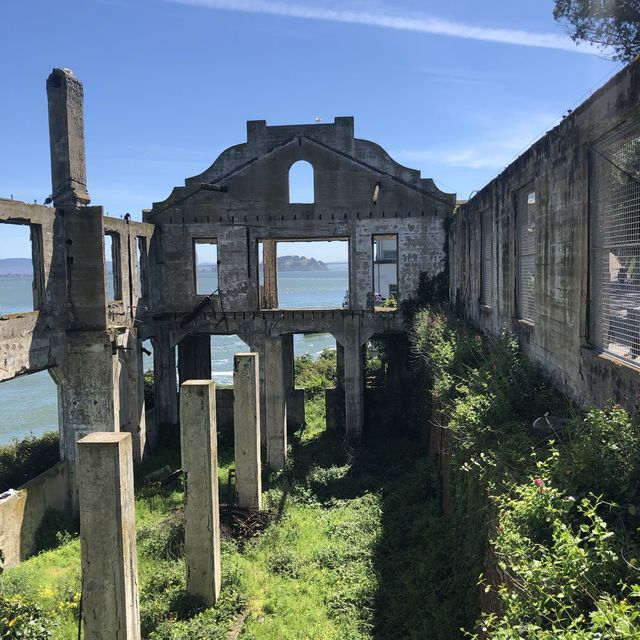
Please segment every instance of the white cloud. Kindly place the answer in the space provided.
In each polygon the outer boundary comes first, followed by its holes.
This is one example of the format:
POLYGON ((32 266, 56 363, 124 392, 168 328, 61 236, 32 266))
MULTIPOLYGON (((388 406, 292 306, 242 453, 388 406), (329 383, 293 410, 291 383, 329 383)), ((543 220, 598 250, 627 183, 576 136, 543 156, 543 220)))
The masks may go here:
POLYGON ((204 7, 213 9, 266 14, 307 19, 356 24, 475 40, 515 45, 546 48, 592 54, 597 51, 589 47, 579 47, 567 37, 552 33, 543 33, 479 26, 456 22, 420 14, 384 13, 365 3, 346 5, 341 8, 322 7, 288 2, 261 0, 163 0, 167 2, 204 7))
POLYGON ((419 164, 433 168, 439 165, 462 169, 489 170, 497 174, 536 141, 557 122, 557 117, 548 113, 520 114, 510 122, 485 123, 484 127, 478 126, 472 136, 467 136, 457 142, 444 144, 426 149, 408 149, 391 152, 391 156, 405 164, 419 164))

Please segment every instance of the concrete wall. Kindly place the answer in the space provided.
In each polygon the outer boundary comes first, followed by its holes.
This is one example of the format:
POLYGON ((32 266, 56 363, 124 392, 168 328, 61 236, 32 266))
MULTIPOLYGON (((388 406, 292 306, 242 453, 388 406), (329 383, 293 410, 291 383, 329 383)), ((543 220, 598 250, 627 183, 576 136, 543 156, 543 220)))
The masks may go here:
POLYGON ((67 463, 61 462, 19 488, 17 493, 0 501, 0 548, 5 556, 4 566, 8 568, 14 566, 35 552, 35 535, 48 508, 64 512, 69 508, 69 494, 68 485, 69 479, 67 463))
POLYGON ((466 316, 488 332, 497 333, 505 326, 519 336, 526 354, 541 365, 561 387, 580 403, 602 404, 611 399, 631 409, 636 406, 640 377, 639 360, 633 362, 605 354, 589 336, 589 326, 593 319, 589 304, 599 294, 588 277, 593 268, 589 245, 593 240, 593 203, 590 199, 589 183, 595 145, 613 132, 640 118, 640 63, 628 66, 522 155, 452 216, 449 234, 450 298, 461 305, 466 316), (518 195, 529 190, 536 191, 537 215, 534 233, 535 269, 534 299, 536 310, 534 322, 518 320, 516 222, 518 195), (492 301, 490 305, 481 304, 481 218, 483 213, 491 217, 492 245, 492 301))

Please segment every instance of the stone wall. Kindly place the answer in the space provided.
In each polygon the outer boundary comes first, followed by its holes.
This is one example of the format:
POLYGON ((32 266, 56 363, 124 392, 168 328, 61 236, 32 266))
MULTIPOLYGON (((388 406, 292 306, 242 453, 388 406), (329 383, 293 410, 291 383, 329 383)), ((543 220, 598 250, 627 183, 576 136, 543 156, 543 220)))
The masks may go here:
POLYGON ((640 118, 640 62, 628 66, 518 158, 452 216, 448 235, 450 267, 450 298, 461 306, 466 316, 483 329, 494 334, 506 327, 518 336, 527 355, 542 366, 559 386, 581 404, 603 404, 611 398, 632 410, 636 405, 640 379, 640 361, 605 352, 593 337, 593 307, 599 293, 594 261, 590 254, 594 241, 594 201, 590 194, 595 149, 599 143, 640 118), (523 216, 523 199, 530 193, 535 193, 535 223, 532 229, 534 264, 533 304, 536 312, 533 319, 522 319, 518 279, 524 280, 523 270, 519 270, 518 215, 523 216), (484 235, 482 229, 483 215, 486 221, 484 235))
POLYGON ((51 508, 65 513, 69 509, 68 466, 66 462, 61 462, 28 482, 17 490, 17 493, 0 501, 0 548, 5 556, 4 566, 8 568, 14 566, 35 552, 35 535, 47 510, 51 508))

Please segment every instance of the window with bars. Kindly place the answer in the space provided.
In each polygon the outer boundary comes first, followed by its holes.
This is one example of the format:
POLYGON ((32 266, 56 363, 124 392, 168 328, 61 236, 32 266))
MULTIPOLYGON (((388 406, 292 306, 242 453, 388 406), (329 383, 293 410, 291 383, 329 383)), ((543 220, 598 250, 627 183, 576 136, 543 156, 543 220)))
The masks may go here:
POLYGON ((592 266, 591 293, 592 327, 592 341, 604 350, 625 360, 640 364, 640 120, 630 125, 610 139, 593 149, 592 158, 591 228, 592 266))
POLYGON ((493 231, 492 210, 486 210, 481 215, 481 288, 480 303, 486 306, 492 306, 493 302, 493 231))
POLYGON ((535 264, 536 260, 535 249, 535 234, 537 207, 536 193, 532 188, 522 190, 518 195, 516 211, 516 259, 517 263, 516 302, 517 318, 530 322, 535 322, 535 264))

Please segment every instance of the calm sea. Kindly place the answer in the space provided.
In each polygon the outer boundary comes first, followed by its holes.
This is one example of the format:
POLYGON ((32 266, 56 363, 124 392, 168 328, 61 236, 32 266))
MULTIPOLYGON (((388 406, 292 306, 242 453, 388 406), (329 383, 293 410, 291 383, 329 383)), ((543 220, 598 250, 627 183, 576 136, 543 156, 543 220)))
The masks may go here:
MULTIPOLYGON (((48 372, 45 371, 0 383, 0 444, 6 443, 15 438, 21 438, 31 433, 38 435, 47 431, 57 429, 58 419, 57 388, 48 372)), ((346 265, 330 265, 330 271, 304 272, 287 272, 279 274, 279 300, 281 308, 340 308, 348 287, 348 273, 346 265)), ((249 350, 247 345, 236 336, 212 336, 211 347, 212 376, 219 384, 232 384, 233 353, 249 350)), ((27 277, 8 276, 0 278, 0 314, 8 314, 32 309, 31 279, 27 277)), ((335 348, 335 340, 328 334, 295 335, 294 346, 296 356, 308 353, 317 356, 325 348, 335 348)), ((144 369, 152 369, 151 357, 145 356, 144 369)))

